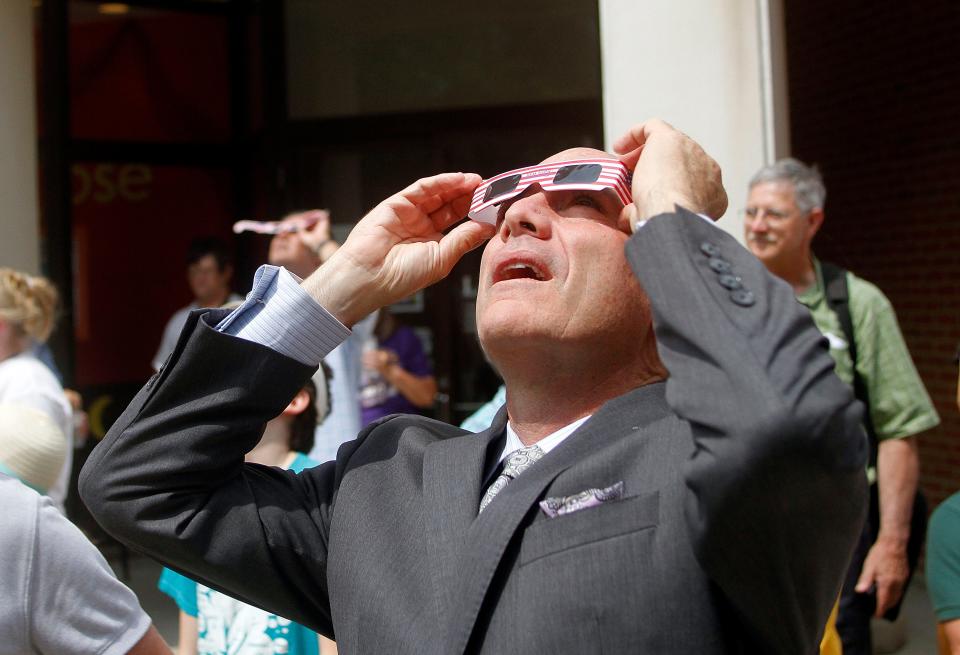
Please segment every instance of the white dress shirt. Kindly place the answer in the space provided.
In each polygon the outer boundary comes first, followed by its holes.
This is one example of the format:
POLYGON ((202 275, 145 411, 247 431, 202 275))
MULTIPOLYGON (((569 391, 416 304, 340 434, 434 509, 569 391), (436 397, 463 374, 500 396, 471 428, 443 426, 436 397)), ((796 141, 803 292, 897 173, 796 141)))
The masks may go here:
MULTIPOLYGON (((545 455, 557 446, 585 422, 590 418, 590 414, 577 420, 565 426, 536 442, 545 455)), ((517 450, 524 447, 524 445, 508 421, 506 428, 506 442, 500 457, 501 462, 512 453, 517 450)))

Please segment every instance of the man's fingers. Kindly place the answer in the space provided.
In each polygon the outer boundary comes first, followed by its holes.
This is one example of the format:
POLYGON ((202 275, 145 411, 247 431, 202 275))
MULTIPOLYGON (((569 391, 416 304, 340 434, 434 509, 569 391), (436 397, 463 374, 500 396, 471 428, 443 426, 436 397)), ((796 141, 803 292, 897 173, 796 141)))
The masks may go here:
POLYGON ((314 210, 309 210, 296 215, 308 221, 315 221, 317 222, 329 219, 330 215, 329 210, 323 209, 318 209, 314 210))
POLYGON ((643 146, 640 147, 620 155, 620 160, 630 171, 634 170, 644 149, 643 146))
POLYGON ((462 219, 468 212, 472 199, 472 192, 455 198, 441 207, 429 216, 436 230, 441 232, 462 219))
POLYGON ((618 219, 618 228, 628 234, 632 234, 636 230, 638 218, 639 218, 637 208, 633 203, 630 203, 622 209, 618 219))
POLYGON ((613 142, 613 146, 614 152, 625 155, 642 147, 654 132, 665 129, 672 130, 672 126, 660 119, 654 118, 633 126, 626 132, 613 142))
POLYGON ((868 555, 862 570, 857 582, 855 589, 858 593, 868 593, 875 580, 874 568, 868 555))
POLYGON ((467 193, 459 197, 454 199, 450 202, 450 206, 453 212, 457 217, 462 218, 466 216, 469 211, 473 197, 475 187, 467 193))
POLYGON ((882 617, 887 608, 888 598, 887 592, 883 589, 878 589, 876 596, 876 603, 874 616, 878 618, 882 617))
POLYGON ((480 245, 495 234, 496 230, 494 226, 469 220, 463 222, 441 238, 439 244, 439 263, 441 270, 442 276, 446 276, 456 263, 467 253, 480 245))
POLYGON ((644 122, 633 126, 626 132, 616 139, 612 145, 614 152, 621 154, 625 154, 636 150, 642 147, 649 135, 649 130, 648 123, 644 122))
POLYGON ((894 605, 900 594, 900 589, 898 585, 894 584, 878 584, 875 617, 882 617, 887 610, 894 605))
POLYGON ((421 179, 397 194, 427 214, 432 213, 451 200, 467 193, 472 193, 481 180, 480 176, 472 173, 445 173, 421 179))

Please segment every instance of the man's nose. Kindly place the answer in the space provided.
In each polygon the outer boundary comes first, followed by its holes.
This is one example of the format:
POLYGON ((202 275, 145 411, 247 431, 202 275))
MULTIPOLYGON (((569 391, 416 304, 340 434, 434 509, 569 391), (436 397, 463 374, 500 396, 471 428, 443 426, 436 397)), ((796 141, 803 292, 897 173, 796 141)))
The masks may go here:
POLYGON ((768 230, 768 226, 766 214, 763 210, 759 210, 752 217, 748 217, 746 224, 749 229, 753 232, 765 232, 768 230))
POLYGON ((552 227, 552 220, 554 213, 542 190, 538 189, 527 193, 511 203, 505 211, 503 221, 500 227, 502 238, 515 237, 525 234, 539 238, 549 238, 552 227))

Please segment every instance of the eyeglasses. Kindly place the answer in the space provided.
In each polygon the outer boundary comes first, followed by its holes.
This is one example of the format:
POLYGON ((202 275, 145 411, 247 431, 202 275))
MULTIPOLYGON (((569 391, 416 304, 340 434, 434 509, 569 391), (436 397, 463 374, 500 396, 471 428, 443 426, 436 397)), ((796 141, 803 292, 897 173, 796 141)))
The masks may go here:
POLYGON ((539 184, 543 190, 578 189, 598 191, 611 188, 624 206, 632 201, 630 187, 632 175, 625 165, 614 159, 581 159, 527 167, 508 171, 485 180, 475 190, 468 217, 476 221, 495 224, 500 204, 520 194, 533 184, 539 184))
POLYGON ((253 232, 259 234, 273 235, 282 234, 293 233, 297 232, 301 229, 309 229, 317 222, 317 218, 298 218, 278 221, 266 221, 244 220, 237 221, 233 225, 233 232, 237 234, 244 232, 253 232))

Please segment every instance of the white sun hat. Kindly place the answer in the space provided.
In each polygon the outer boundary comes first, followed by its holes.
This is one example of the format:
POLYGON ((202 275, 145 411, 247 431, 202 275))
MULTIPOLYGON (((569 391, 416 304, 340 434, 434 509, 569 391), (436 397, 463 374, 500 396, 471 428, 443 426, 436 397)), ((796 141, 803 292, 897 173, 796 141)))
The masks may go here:
POLYGON ((43 495, 57 480, 66 458, 68 445, 65 435, 52 418, 35 408, 17 404, 0 404, 0 471, 17 478, 43 495))

